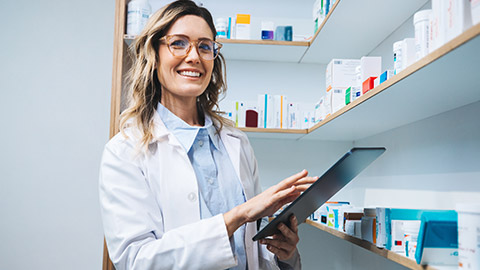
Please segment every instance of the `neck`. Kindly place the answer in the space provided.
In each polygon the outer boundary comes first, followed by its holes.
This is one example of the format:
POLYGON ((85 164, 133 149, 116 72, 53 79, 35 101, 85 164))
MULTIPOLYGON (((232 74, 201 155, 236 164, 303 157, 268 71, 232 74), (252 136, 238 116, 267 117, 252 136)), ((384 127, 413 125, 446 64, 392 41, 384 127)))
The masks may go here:
POLYGON ((197 107, 196 98, 170 98, 166 96, 162 95, 161 104, 164 106, 174 114, 188 124, 192 126, 203 126, 200 120, 197 107))

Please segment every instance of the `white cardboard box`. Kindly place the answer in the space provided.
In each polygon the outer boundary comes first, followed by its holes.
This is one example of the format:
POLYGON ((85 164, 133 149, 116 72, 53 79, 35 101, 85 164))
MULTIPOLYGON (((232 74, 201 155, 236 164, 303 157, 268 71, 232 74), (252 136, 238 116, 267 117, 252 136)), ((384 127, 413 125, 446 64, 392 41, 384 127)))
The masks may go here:
POLYGON ((360 65, 360 60, 356 59, 332 59, 327 66, 326 71, 326 86, 327 90, 333 87, 345 87, 347 88, 351 86, 356 84, 356 67, 360 65))
MULTIPOLYGON (((381 73, 382 69, 382 58, 378 56, 365 56, 360 59, 361 73, 361 82, 365 81, 367 79, 370 77, 379 77, 381 73)), ((349 85, 352 86, 354 85, 349 85)))

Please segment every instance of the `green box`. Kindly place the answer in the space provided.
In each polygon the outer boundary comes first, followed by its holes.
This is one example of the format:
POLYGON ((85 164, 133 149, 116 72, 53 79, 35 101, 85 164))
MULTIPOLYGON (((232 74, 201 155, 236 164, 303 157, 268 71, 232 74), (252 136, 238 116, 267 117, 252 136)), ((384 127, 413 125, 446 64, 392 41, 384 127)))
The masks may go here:
POLYGON ((351 101, 351 87, 350 87, 346 90, 345 97, 345 105, 348 105, 351 101))

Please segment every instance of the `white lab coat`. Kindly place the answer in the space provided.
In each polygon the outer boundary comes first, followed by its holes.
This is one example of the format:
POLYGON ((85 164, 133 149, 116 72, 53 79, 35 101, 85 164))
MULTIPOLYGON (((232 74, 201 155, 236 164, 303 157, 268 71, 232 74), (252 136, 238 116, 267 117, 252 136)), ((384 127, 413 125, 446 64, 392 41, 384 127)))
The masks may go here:
MULTIPOLYGON (((102 159, 100 177, 100 201, 106 241, 111 259, 117 270, 130 269, 225 269, 236 265, 222 214, 201 221, 198 197, 198 187, 195 173, 185 150, 174 136, 168 131, 157 113, 154 113, 154 138, 149 145, 147 154, 137 151, 138 131, 134 128, 128 128, 126 132, 128 139, 119 133, 107 143, 102 159)), ((245 134, 231 127, 224 127, 219 133, 242 184, 247 200, 261 192, 258 179, 257 164, 251 147, 245 134)), ((246 224, 245 243, 248 266, 248 270, 263 269, 279 269, 275 261, 274 255, 261 245, 251 240, 257 230, 255 222, 246 224)), ((296 269, 300 269, 300 260, 297 253, 294 264, 296 269)))

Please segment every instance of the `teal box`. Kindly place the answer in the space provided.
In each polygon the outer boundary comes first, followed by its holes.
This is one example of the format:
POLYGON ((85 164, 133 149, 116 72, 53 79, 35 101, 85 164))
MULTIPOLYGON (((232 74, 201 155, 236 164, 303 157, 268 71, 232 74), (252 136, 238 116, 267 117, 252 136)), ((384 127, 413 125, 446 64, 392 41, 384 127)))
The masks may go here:
POLYGON ((427 265, 427 264, 442 265, 458 265, 458 217, 457 212, 452 210, 453 211, 447 211, 431 213, 426 212, 422 216, 415 257, 418 264, 427 265))

